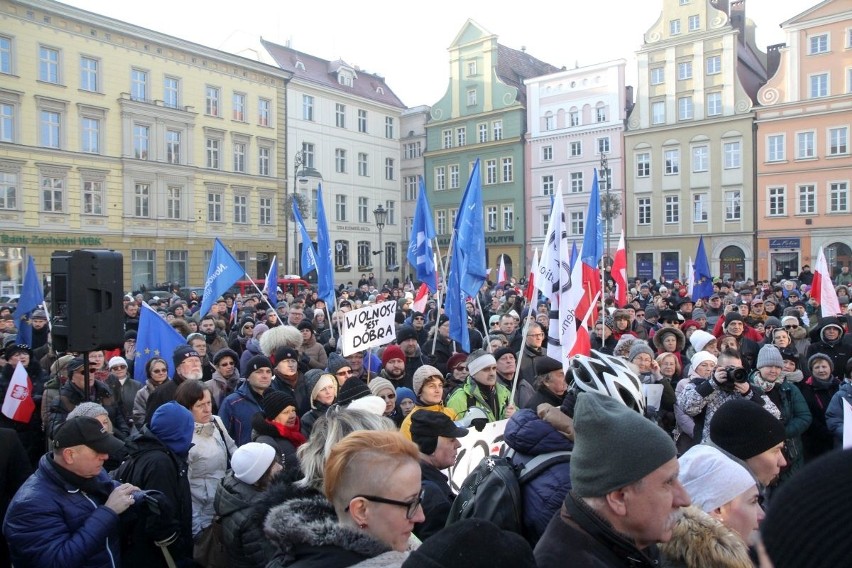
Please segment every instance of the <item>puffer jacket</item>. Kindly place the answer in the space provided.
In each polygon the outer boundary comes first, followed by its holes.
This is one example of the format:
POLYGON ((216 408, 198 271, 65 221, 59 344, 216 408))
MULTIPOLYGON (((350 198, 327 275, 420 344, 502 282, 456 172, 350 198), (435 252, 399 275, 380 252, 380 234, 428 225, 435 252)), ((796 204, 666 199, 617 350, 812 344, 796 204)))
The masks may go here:
MULTIPOLYGON (((523 522, 526 536, 533 546, 538 541, 556 512, 560 509, 571 486, 570 473, 570 461, 554 464, 522 486, 523 510, 523 522)), ((539 418, 532 409, 520 409, 507 422, 504 438, 507 445, 516 452, 512 459, 513 463, 523 465, 539 455, 552 452, 572 451, 574 443, 550 424, 539 418)))
POLYGON ((835 441, 835 447, 840 447, 843 437, 844 410, 842 401, 845 400, 852 405, 852 384, 846 379, 840 386, 838 391, 833 395, 826 411, 826 422, 828 429, 834 437, 835 441))
POLYGON ((117 568, 122 565, 119 539, 120 525, 119 515, 104 505, 106 498, 118 484, 102 469, 95 482, 99 488, 98 495, 85 492, 72 484, 57 471, 51 454, 42 455, 36 472, 24 483, 11 502, 3 526, 3 532, 10 546, 12 563, 19 568, 54 566, 72 566, 80 568, 117 568))
POLYGON ((274 555, 276 547, 263 535, 263 518, 255 518, 253 511, 263 493, 253 486, 237 480, 231 471, 217 488, 214 505, 216 514, 221 517, 223 540, 231 568, 252 568, 265 565, 274 555))
POLYGON ((436 412, 440 412, 448 416, 451 420, 455 421, 457 418, 457 412, 447 407, 442 403, 439 404, 424 406, 420 404, 415 405, 409 413, 403 420, 399 431, 408 439, 411 440, 411 432, 410 432, 412 416, 417 411, 424 410, 436 412))
POLYGON ((250 388, 248 381, 244 381, 233 393, 225 398, 219 410, 219 417, 234 441, 239 446, 251 441, 251 434, 252 430, 251 421, 255 413, 262 412, 262 397, 250 388))
POLYGON ((469 408, 475 406, 483 410, 488 418, 488 423, 504 419, 506 407, 509 405, 510 391, 502 385, 496 383, 494 395, 496 406, 496 412, 486 401, 479 386, 472 377, 468 377, 463 386, 456 389, 449 397, 446 406, 457 413, 457 419, 463 418, 467 413, 469 408))
POLYGON ((237 449, 234 441, 224 429, 219 417, 213 416, 211 422, 204 424, 196 423, 192 441, 193 445, 188 454, 188 474, 190 490, 192 498, 192 532, 195 537, 205 528, 211 524, 214 514, 214 501, 217 487, 227 470, 229 457, 237 449))
POLYGON ((661 566, 665 568, 703 568, 711 566, 715 568, 754 568, 749 556, 748 548, 739 535, 697 507, 691 506, 683 509, 680 517, 673 528, 671 539, 660 547, 662 557, 661 566))

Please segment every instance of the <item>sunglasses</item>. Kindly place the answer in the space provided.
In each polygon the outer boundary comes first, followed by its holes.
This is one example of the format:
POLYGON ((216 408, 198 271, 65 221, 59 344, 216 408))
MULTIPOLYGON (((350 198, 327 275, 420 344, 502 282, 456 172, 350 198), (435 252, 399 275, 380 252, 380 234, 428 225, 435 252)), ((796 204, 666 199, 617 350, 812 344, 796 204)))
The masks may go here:
POLYGON ((352 375, 354 374, 353 371, 349 370, 350 371, 339 371, 336 373, 334 374, 337 376, 352 375))
POLYGON ((396 394, 388 394, 386 395, 380 395, 380 399, 381 398, 387 401, 396 399, 396 394))
POLYGON ((127 369, 127 365, 115 365, 110 369, 116 369, 120 370, 127 369))
POLYGON ((219 363, 219 366, 224 367, 231 367, 235 366, 235 363, 232 361, 223 361, 219 363))
POLYGON ((788 330, 795 329, 799 328, 799 325, 785 325, 784 328, 788 330))
POLYGON ((455 371, 466 372, 467 370, 467 366, 465 365, 458 365, 460 366, 456 366, 453 370, 455 371))
POLYGON ((167 373, 167 369, 165 368, 158 368, 154 369, 151 369, 151 372, 155 374, 160 374, 167 373))

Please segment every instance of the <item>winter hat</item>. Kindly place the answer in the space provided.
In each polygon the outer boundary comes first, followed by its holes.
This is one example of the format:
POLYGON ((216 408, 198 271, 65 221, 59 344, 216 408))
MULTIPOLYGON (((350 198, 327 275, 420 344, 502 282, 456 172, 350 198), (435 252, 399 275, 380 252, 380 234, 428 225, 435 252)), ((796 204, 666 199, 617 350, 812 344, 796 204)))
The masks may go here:
POLYGON ((832 375, 834 372, 834 363, 831 357, 824 353, 818 352, 809 357, 807 362, 809 371, 812 371, 814 363, 818 360, 825 360, 828 364, 831 370, 832 375))
POLYGON ((195 425, 192 413, 175 401, 170 401, 157 408, 152 417, 149 428, 156 438, 177 455, 185 456, 191 448, 195 425))
POLYGON ((643 353, 649 355, 653 360, 655 356, 653 351, 648 344, 643 341, 637 341, 632 344, 627 360, 632 362, 638 355, 643 353))
POLYGON ((263 323, 259 323, 255 325, 252 336, 255 339, 259 340, 264 333, 269 330, 267 325, 263 323))
POLYGON ((410 400, 416 403, 416 396, 412 390, 406 387, 397 387, 396 391, 397 397, 397 403, 401 404, 403 400, 410 400))
POLYGON ((344 358, 340 354, 336 353, 331 353, 328 358, 327 367, 328 372, 333 375, 336 375, 342 368, 347 367, 351 368, 351 364, 344 358))
POLYGON ((299 354, 297 350, 288 346, 282 346, 275 349, 271 354, 270 361, 276 365, 282 361, 287 360, 292 360, 299 361, 299 354))
MULTIPOLYGON (((780 350, 780 353, 783 361, 792 361, 798 366, 800 359, 796 351, 788 347, 780 350)), ((831 362, 828 363, 831 365, 831 362)))
POLYGON ((487 367, 496 365, 496 360, 493 355, 481 349, 475 351, 468 356, 467 361, 469 375, 472 376, 483 369, 487 367))
POLYGON ((380 397, 372 395, 367 395, 352 401, 346 408, 350 410, 358 410, 379 416, 383 416, 386 406, 385 401, 380 397))
POLYGON ((848 506, 848 489, 846 484, 837 481, 852 479, 852 450, 830 452, 807 465, 774 493, 765 519, 760 528, 763 543, 775 568, 798 568, 804 566, 815 568, 831 568, 846 565, 852 555, 852 539, 844 538, 834 539, 828 547, 825 535, 834 534, 842 527, 848 527, 852 522, 852 510, 848 506))
POLYGON ((344 406, 359 398, 366 396, 370 396, 371 392, 368 386, 363 380, 352 377, 347 380, 343 385, 339 387, 337 403, 344 406))
POLYGON ((410 433, 412 440, 423 454, 432 455, 436 450, 439 437, 454 438, 465 437, 468 433, 468 429, 457 426, 450 417, 442 412, 425 410, 416 412, 411 415, 410 433))
POLYGON ((692 503, 708 513, 729 502, 749 489, 755 486, 755 481, 750 472, 718 449, 704 444, 699 444, 691 448, 678 459, 680 467, 679 477, 680 481, 691 497, 692 503))
POLYGON ((236 352, 228 348, 223 348, 216 352, 213 357, 213 361, 214 365, 218 365, 223 358, 228 357, 232 358, 235 363, 239 363, 240 357, 236 352))
MULTIPOLYGON (((67 373, 69 377, 77 370, 84 367, 86 363, 83 358, 79 357, 74 357, 67 363, 66 368, 67 373)), ((7 360, 10 356, 8 353, 8 347, 7 350, 7 360)))
POLYGON ((399 359, 405 362, 405 355, 401 348, 397 345, 390 344, 386 347, 382 355, 381 361, 382 367, 386 366, 389 361, 395 359, 399 359))
POLYGON ((115 356, 109 359, 108 368, 111 369, 114 367, 123 365, 123 366, 127 367, 127 361, 123 357, 115 356))
POLYGON ((100 404, 93 402, 83 402, 70 411, 65 420, 69 420, 77 416, 84 416, 94 418, 101 416, 108 415, 108 411, 100 404))
MULTIPOLYGON (((330 385, 336 387, 337 384, 334 376, 330 374, 317 370, 321 373, 311 380, 307 380, 307 375, 311 373, 306 374, 306 381, 310 392, 311 408, 315 408, 315 401, 321 390, 330 385)), ((336 397, 336 391, 335 393, 335 399, 336 397)))
POLYGON ((313 325, 309 320, 306 319, 302 321, 296 326, 299 331, 301 331, 307 329, 311 331, 313 333, 315 333, 315 329, 313 325))
POLYGON ((281 391, 269 390, 264 394, 262 403, 263 411, 263 415, 266 420, 273 420, 284 410, 290 406, 297 407, 295 398, 291 395, 281 391))
POLYGON ((703 319, 707 319, 707 317, 706 313, 703 309, 699 308, 695 308, 692 313, 692 319, 695 320, 703 319))
POLYGON ((760 350, 757 357, 756 368, 760 369, 768 366, 783 367, 783 360, 777 347, 771 344, 765 344, 760 350))
POLYGON ((545 375, 553 371, 562 370, 563 366, 561 362, 555 359, 545 355, 546 356, 536 357, 534 364, 534 371, 537 376, 545 375))
POLYGON ((717 357, 709 352, 705 351, 697 351, 692 357, 690 361, 692 370, 696 369, 700 364, 706 361, 712 361, 715 365, 717 362, 717 357))
POLYGON ((417 331, 412 327, 408 325, 404 325, 396 332, 396 343, 399 344, 409 339, 417 339, 417 331))
POLYGON ((379 392, 380 393, 385 390, 389 390, 395 394, 395 388, 393 384, 388 380, 384 378, 380 377, 373 377, 368 384, 368 386, 372 394, 376 396, 380 396, 379 392))
POLYGON ((800 323, 799 318, 794 315, 786 315, 781 318, 781 324, 785 326, 788 325, 799 325, 800 323))
POLYGON ((777 328, 782 327, 782 322, 777 317, 771 316, 764 321, 764 326, 768 328, 769 327, 777 328))
POLYGON ((248 360, 246 370, 246 374, 249 375, 254 372, 262 368, 266 368, 273 369, 273 366, 270 360, 266 357, 262 355, 257 355, 248 360))
POLYGON ((511 354, 517 361, 517 356, 515 352, 509 347, 503 347, 496 350, 494 354, 495 361, 499 361, 503 356, 507 354, 511 354))
POLYGON ((743 318, 738 312, 734 311, 726 314, 725 319, 725 326, 733 321, 737 321, 744 322, 743 318))
POLYGON ((645 310, 645 318, 646 320, 650 318, 657 317, 660 315, 658 309, 652 306, 647 306, 645 310))
POLYGON ((266 472, 272 464, 275 459, 276 455, 275 449, 268 444, 255 442, 249 442, 236 449, 231 459, 231 464, 234 475, 237 479, 247 484, 251 485, 257 482, 266 472))
POLYGON ((783 423, 758 404, 746 399, 734 399, 724 403, 713 415, 710 424, 710 438, 716 446, 742 460, 746 460, 762 453, 785 441, 786 437, 783 423))
POLYGON ((428 365, 424 365, 415 370, 413 377, 413 391, 417 397, 419 396, 424 383, 431 377, 437 377, 443 382, 442 374, 438 369, 433 366, 428 365))
POLYGON ((181 345, 174 350, 173 355, 173 364, 175 368, 177 367, 185 360, 192 357, 201 358, 199 354, 193 348, 188 345, 181 345))
POLYGON ((695 330, 690 337, 689 341, 693 348, 696 352, 701 351, 712 341, 717 340, 712 334, 702 330, 695 330))
POLYGON ((462 363, 466 363, 467 355, 463 353, 455 353, 448 359, 447 366, 448 372, 452 372, 455 367, 462 363))
POLYGON ((653 422, 613 398, 593 392, 585 392, 578 395, 574 411, 575 444, 572 455, 570 476, 573 490, 579 497, 602 497, 613 491, 636 482, 677 456, 677 451, 674 443, 667 433, 653 422))

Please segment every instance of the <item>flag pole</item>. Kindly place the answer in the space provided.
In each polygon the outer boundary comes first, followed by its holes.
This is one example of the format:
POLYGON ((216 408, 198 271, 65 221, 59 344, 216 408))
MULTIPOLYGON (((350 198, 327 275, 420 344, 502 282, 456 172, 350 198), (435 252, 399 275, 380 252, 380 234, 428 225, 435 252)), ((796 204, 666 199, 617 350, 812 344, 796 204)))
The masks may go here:
POLYGON ((605 287, 606 265, 606 259, 607 255, 606 254, 602 257, 601 280, 601 316, 603 319, 607 315, 606 311, 605 302, 605 298, 606 292, 605 287))
MULTIPOLYGON (((436 284, 437 299, 436 310, 435 333, 433 337, 433 342, 431 354, 434 355, 436 347, 437 338, 438 332, 437 327, 439 324, 441 309, 441 296, 440 289, 436 284)), ((449 244, 448 255, 452 249, 455 237, 455 228, 451 235, 451 239, 449 244)), ((446 274, 446 270, 441 262, 442 269, 444 272, 444 283, 446 284, 448 281, 446 274)), ((435 240, 439 257, 440 259, 440 250, 437 246, 437 237, 435 240)))
POLYGON ((261 297, 261 299, 263 294, 262 292, 254 281, 255 280, 251 278, 247 272, 245 270, 244 274, 248 280, 252 283, 252 285, 257 291, 261 297))
POLYGON ((481 320, 483 324, 483 328, 486 334, 486 339, 485 343, 487 352, 493 353, 490 343, 490 341, 487 341, 488 329, 487 324, 484 317, 484 313, 479 298, 479 293, 475 297, 475 302, 479 312, 481 320))
POLYGON ((521 348, 518 354, 516 368, 514 375, 512 388, 509 401, 510 400, 514 405, 518 382, 521 364, 525 348, 525 342, 531 320, 532 310, 528 310, 528 314, 523 327, 521 348))

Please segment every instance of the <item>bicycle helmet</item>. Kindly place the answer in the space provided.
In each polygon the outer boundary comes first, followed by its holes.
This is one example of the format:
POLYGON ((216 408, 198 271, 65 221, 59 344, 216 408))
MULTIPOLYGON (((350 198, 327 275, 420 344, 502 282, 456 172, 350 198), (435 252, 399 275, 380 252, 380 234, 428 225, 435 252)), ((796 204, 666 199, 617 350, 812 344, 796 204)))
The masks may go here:
POLYGON ((623 360, 592 349, 590 355, 575 355, 570 362, 574 383, 581 392, 594 392, 611 397, 621 402, 630 408, 644 415, 645 411, 645 400, 641 381, 623 360))

